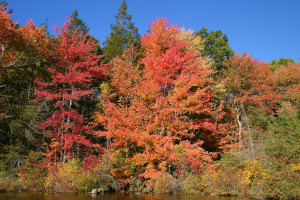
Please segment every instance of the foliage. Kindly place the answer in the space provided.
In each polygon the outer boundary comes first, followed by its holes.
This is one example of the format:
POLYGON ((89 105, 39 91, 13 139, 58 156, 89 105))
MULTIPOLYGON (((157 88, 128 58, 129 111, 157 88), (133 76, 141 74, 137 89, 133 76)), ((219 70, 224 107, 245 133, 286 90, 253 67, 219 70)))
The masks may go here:
POLYGON ((132 16, 127 14, 127 5, 125 0, 123 0, 118 13, 115 17, 116 21, 116 24, 112 24, 111 29, 110 36, 106 38, 105 42, 102 44, 104 44, 103 51, 105 54, 104 61, 102 62, 107 63, 117 56, 122 56, 124 49, 129 47, 132 45, 137 48, 139 48, 140 44, 140 37, 138 33, 138 29, 134 26, 134 24, 131 20, 132 16))
POLYGON ((215 193, 219 195, 231 196, 238 195, 239 193, 239 189, 241 181, 241 178, 239 174, 233 167, 224 165, 217 172, 213 172, 209 174, 207 178, 206 177, 208 184, 208 191, 211 192, 215 193))
POLYGON ((279 113, 279 117, 274 119, 270 125, 271 127, 268 128, 268 132, 266 137, 266 141, 265 150, 269 159, 274 162, 289 163, 294 163, 300 161, 300 148, 298 144, 300 143, 300 117, 299 108, 292 107, 290 104, 286 103, 281 109, 279 113))
POLYGON ((295 63, 297 64, 287 64, 287 66, 282 65, 276 68, 274 72, 274 79, 276 83, 277 87, 277 89, 282 95, 282 100, 287 101, 295 105, 299 103, 300 95, 300 88, 299 84, 300 80, 300 63, 295 63))
POLYGON ((242 183, 247 184, 245 185, 250 185, 256 182, 260 179, 265 179, 269 177, 269 174, 266 173, 266 170, 264 170, 264 166, 257 161, 258 160, 252 161, 249 160, 245 161, 245 168, 242 173, 242 183))
POLYGON ((174 178, 169 174, 163 174, 155 178, 153 186, 154 190, 154 193, 165 194, 173 192, 176 190, 176 182, 174 178))
POLYGON ((31 191, 43 191, 45 187, 45 181, 47 173, 46 170, 45 166, 43 164, 43 157, 41 153, 34 152, 30 152, 30 154, 26 157, 26 161, 25 163, 18 172, 19 179, 18 180, 20 184, 21 184, 23 189, 31 191))
POLYGON ((284 65, 282 66, 286 66, 290 63, 291 64, 295 64, 295 61, 292 59, 282 58, 277 59, 279 60, 271 60, 273 61, 269 63, 270 65, 274 67, 274 69, 279 68, 277 67, 284 65))
POLYGON ((48 171, 48 175, 46 179, 45 185, 46 189, 50 191, 63 192, 73 192, 77 191, 77 188, 81 170, 81 168, 79 164, 75 159, 70 159, 69 161, 64 164, 60 163, 58 163, 55 165, 51 166, 51 167, 48 171))
POLYGON ((15 173, 17 169, 18 169, 25 163, 26 147, 19 141, 17 141, 15 145, 5 145, 3 148, 3 153, 0 154, 1 161, 1 166, 2 170, 1 171, 5 174, 11 174, 15 173))
POLYGON ((191 174, 184 179, 183 184, 183 192, 189 194, 193 194, 206 192, 207 190, 208 184, 204 181, 202 177, 198 175, 191 174))
MULTIPOLYGON (((0 43, 1 47, 0 66, 0 94, 1 98, 0 102, 1 128, 1 138, 6 138, 0 141, 5 144, 14 145, 16 140, 23 141, 26 139, 26 130, 28 130, 28 121, 23 119, 21 115, 27 108, 28 103, 33 99, 34 78, 37 76, 42 77, 46 74, 43 66, 45 63, 45 57, 48 51, 47 49, 48 39, 46 35, 44 27, 37 28, 33 22, 29 20, 27 25, 20 26, 11 20, 10 15, 3 6, 1 6, 0 19, 0 43), (22 128, 17 132, 13 131, 16 125, 22 128)), ((30 117, 26 118, 31 121, 30 117)))
POLYGON ((282 169, 274 169, 269 171, 270 176, 269 177, 262 181, 261 186, 262 189, 261 196, 266 199, 298 199, 300 196, 300 176, 298 171, 298 173, 291 170, 289 166, 283 166, 282 169))
POLYGON ((81 19, 79 17, 78 11, 75 9, 73 13, 71 14, 70 19, 69 29, 70 35, 73 35, 73 33, 76 29, 78 33, 83 33, 81 34, 85 35, 87 41, 88 40, 92 41, 96 44, 92 52, 96 53, 98 55, 102 54, 102 50, 100 46, 100 41, 98 40, 93 36, 89 34, 89 29, 85 22, 81 19))
POLYGON ((110 166, 108 165, 107 160, 101 160, 98 158, 95 157, 87 159, 82 163, 74 158, 65 163, 66 164, 61 163, 57 163, 49 169, 45 184, 46 190, 50 191, 61 192, 71 192, 86 191, 84 192, 90 191, 94 188, 101 188, 102 191, 105 191, 111 188, 116 188, 116 183, 112 176, 109 175, 111 170, 110 166), (97 165, 86 167, 87 163, 85 162, 90 162, 91 159, 98 159, 97 165), (82 170, 85 164, 85 170, 82 170))
POLYGON ((67 21, 64 26, 60 28, 61 34, 57 28, 56 31, 59 41, 52 41, 53 50, 51 58, 56 66, 48 69, 51 75, 51 79, 45 82, 41 81, 37 78, 36 82, 38 86, 35 92, 38 101, 45 100, 51 102, 56 111, 53 115, 48 117, 48 119, 38 124, 38 126, 42 133, 46 135, 49 139, 47 145, 48 149, 47 158, 50 160, 60 160, 64 162, 73 156, 82 157, 81 153, 91 152, 94 150, 101 150, 99 144, 95 144, 86 137, 93 134, 91 129, 87 124, 83 116, 76 111, 77 101, 81 99, 85 99, 89 96, 96 95, 96 91, 92 84, 93 79, 107 75, 107 66, 98 63, 103 57, 92 52, 96 44, 89 40, 85 41, 82 33, 77 33, 76 29, 70 36, 69 27, 69 21, 67 21))
POLYGON ((220 72, 221 70, 226 69, 226 67, 223 63, 233 55, 233 51, 229 45, 229 41, 227 35, 225 34, 220 30, 208 32, 207 33, 208 29, 203 27, 201 30, 195 33, 196 36, 200 36, 203 41, 204 39, 204 48, 201 53, 204 56, 209 56, 212 60, 213 58, 213 68, 217 71, 215 72, 220 72))
MULTIPOLYGON (((139 67, 134 64, 134 53, 130 50, 124 54, 122 58, 115 58, 111 63, 111 79, 109 89, 104 91, 103 96, 102 110, 96 116, 96 121, 104 129, 96 133, 100 136, 105 137, 111 142, 112 154, 113 159, 121 149, 126 150, 126 162, 136 165, 135 169, 142 168, 144 173, 140 175, 146 179, 154 179, 168 170, 173 172, 182 170, 181 165, 186 165, 188 172, 198 173, 201 166, 211 162, 213 153, 209 153, 202 147, 203 143, 209 148, 219 147, 227 143, 230 137, 225 138, 216 123, 212 110, 212 104, 210 100, 214 95, 210 88, 209 66, 203 64, 195 52, 186 48, 190 43, 178 39, 179 29, 175 26, 169 26, 166 20, 159 19, 150 26, 150 30, 142 39, 142 47, 144 51, 144 57, 139 60, 144 66, 143 73, 139 72, 139 67), (179 148, 184 149, 180 153, 175 150, 179 148)), ((120 166, 126 169, 126 166, 120 166)))
POLYGON ((75 8, 75 10, 72 14, 70 18, 71 18, 71 22, 69 26, 69 31, 71 36, 75 30, 78 30, 76 31, 84 34, 87 34, 89 31, 89 29, 84 21, 78 17, 78 12, 75 8))
POLYGON ((257 60, 246 54, 232 53, 227 36, 220 31, 207 32, 205 28, 195 34, 190 30, 169 25, 166 20, 158 19, 151 24, 149 30, 140 40, 137 30, 127 12, 127 6, 124 0, 116 17, 116 23, 105 43, 105 62, 110 62, 110 67, 101 63, 103 57, 98 40, 88 33, 88 27, 75 10, 65 25, 56 29, 57 38, 48 37, 46 27, 38 27, 30 20, 24 26, 14 22, 5 2, 0 2, 0 171, 0 190, 18 191, 22 190, 64 192, 119 190, 123 189, 131 192, 182 193, 214 193, 220 195, 250 196, 259 199, 300 199, 300 157, 299 100, 300 66, 294 60, 283 58, 267 63, 257 60))
POLYGON ((275 108, 277 102, 281 95, 276 91, 275 87, 276 85, 272 73, 271 66, 263 62, 256 60, 244 53, 245 54, 236 54, 225 63, 227 69, 224 74, 225 80, 225 86, 228 90, 228 92, 236 102, 258 106, 264 106, 268 108, 270 112, 275 108))

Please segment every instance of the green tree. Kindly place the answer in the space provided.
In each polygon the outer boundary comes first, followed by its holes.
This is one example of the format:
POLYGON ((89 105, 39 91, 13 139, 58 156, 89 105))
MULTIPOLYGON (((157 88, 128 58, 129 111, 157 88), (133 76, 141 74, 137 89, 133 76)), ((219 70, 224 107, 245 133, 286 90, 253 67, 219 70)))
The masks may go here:
POLYGON ((140 45, 140 37, 138 33, 138 28, 134 26, 134 24, 131 20, 132 16, 127 14, 127 5, 125 0, 123 0, 123 1, 120 8, 118 13, 115 17, 116 19, 116 23, 111 25, 111 29, 110 36, 105 39, 107 40, 103 43, 104 45, 103 51, 106 55, 104 59, 104 63, 106 63, 118 55, 120 57, 123 53, 125 48, 130 46, 133 45, 138 48, 140 45))
POLYGON ((228 59, 229 57, 233 55, 233 51, 229 45, 229 41, 227 35, 225 34, 220 30, 208 32, 207 33, 208 29, 204 27, 201 30, 195 33, 196 36, 201 36, 201 38, 205 40, 204 43, 204 48, 202 51, 202 55, 204 56, 208 56, 213 59, 214 63, 212 67, 218 72, 226 67, 223 65, 224 61, 228 59))
POLYGON ((264 145, 264 149, 268 166, 270 176, 262 181, 263 197, 270 199, 299 199, 300 195, 300 176, 299 172, 300 160, 300 111, 299 106, 294 106, 288 102, 283 102, 282 107, 279 111, 277 117, 269 117, 269 125, 267 129, 267 133, 265 136, 264 145))
POLYGON ((85 34, 89 32, 89 29, 84 21, 78 17, 78 12, 75 8, 75 10, 70 17, 71 19, 71 23, 69 27, 71 36, 72 34, 76 28, 77 30, 78 28, 78 31, 83 33, 85 34))
POLYGON ((72 35, 76 28, 78 30, 76 31, 83 33, 83 34, 87 34, 86 39, 92 41, 96 44, 95 48, 93 51, 93 53, 95 53, 98 55, 103 54, 102 51, 100 44, 100 41, 93 36, 88 33, 89 31, 89 29, 85 22, 80 18, 79 17, 78 11, 75 9, 71 16, 70 15, 71 22, 69 26, 70 34, 72 35))
POLYGON ((278 113, 278 117, 273 117, 271 120, 270 127, 268 127, 268 132, 266 140, 265 150, 270 160, 276 160, 276 162, 291 163, 300 162, 300 110, 298 106, 294 106, 286 101, 278 113))
POLYGON ((275 69, 280 66, 282 65, 287 66, 289 63, 294 64, 295 64, 295 61, 292 59, 284 58, 280 58, 277 60, 272 60, 272 62, 268 63, 274 67, 274 69, 275 69))

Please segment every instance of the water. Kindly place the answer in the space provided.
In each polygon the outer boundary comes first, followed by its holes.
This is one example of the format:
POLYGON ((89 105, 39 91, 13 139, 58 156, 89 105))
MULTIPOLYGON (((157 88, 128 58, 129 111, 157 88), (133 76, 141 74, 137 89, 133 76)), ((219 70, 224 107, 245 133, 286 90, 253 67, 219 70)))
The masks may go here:
POLYGON ((24 193, 0 193, 0 200, 232 200, 237 198, 223 197, 212 196, 194 195, 185 195, 173 194, 163 195, 129 194, 119 193, 107 194, 97 195, 85 194, 51 193, 31 193, 28 192, 24 193))

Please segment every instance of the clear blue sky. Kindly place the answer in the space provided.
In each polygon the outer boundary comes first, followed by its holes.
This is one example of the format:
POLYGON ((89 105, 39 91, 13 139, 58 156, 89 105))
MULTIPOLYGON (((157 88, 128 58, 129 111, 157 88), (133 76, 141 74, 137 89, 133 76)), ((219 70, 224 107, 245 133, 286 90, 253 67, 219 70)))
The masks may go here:
MULTIPOLYGON (((147 25, 159 17, 167 18, 170 24, 177 24, 198 32, 202 27, 206 27, 210 30, 221 30, 228 35, 231 48, 238 52, 247 52, 256 58, 268 62, 281 57, 292 58, 300 62, 300 0, 191 0, 127 0, 128 10, 128 14, 132 15, 132 20, 139 29, 139 32, 142 36, 148 29, 147 25)), ((70 16, 73 11, 77 9, 80 17, 86 22, 90 30, 90 34, 103 42, 110 31, 110 24, 114 23, 116 15, 121 4, 122 0, 58 0, 7 0, 9 7, 13 9, 12 19, 24 25, 30 17, 38 26, 48 18, 48 26, 51 31, 55 24, 63 24, 67 16, 70 16)))

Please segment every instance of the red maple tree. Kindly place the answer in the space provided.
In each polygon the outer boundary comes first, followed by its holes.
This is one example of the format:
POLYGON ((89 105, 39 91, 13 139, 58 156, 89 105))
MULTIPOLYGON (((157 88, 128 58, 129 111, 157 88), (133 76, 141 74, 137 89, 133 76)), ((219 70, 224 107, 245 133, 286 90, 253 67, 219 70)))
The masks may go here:
POLYGON ((68 21, 62 26, 56 27, 57 39, 51 41, 52 54, 50 58, 55 65, 47 70, 51 73, 51 79, 44 81, 36 80, 37 86, 35 93, 38 101, 46 100, 52 104, 55 110, 54 114, 38 125, 44 134, 49 138, 47 158, 56 160, 60 159, 63 163, 69 158, 73 156, 80 156, 84 153, 86 153, 101 149, 100 145, 92 142, 87 136, 94 135, 90 126, 86 123, 86 119, 75 110, 78 106, 77 101, 85 97, 88 97, 97 92, 91 83, 95 79, 108 75, 108 66, 99 63, 103 56, 91 52, 95 47, 95 43, 87 39, 83 33, 78 33, 76 29, 70 36, 69 27, 70 22, 68 21))
POLYGON ((251 55, 243 54, 235 54, 225 63, 228 69, 224 74, 223 79, 225 86, 233 99, 237 102, 242 104, 246 104, 256 106, 262 106, 266 108, 270 112, 275 109, 277 103, 280 98, 280 95, 278 91, 276 91, 276 86, 273 75, 272 70, 272 66, 264 62, 260 62, 259 60, 253 59, 251 55))

